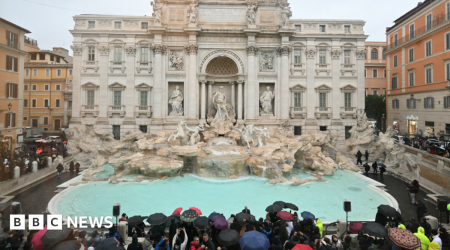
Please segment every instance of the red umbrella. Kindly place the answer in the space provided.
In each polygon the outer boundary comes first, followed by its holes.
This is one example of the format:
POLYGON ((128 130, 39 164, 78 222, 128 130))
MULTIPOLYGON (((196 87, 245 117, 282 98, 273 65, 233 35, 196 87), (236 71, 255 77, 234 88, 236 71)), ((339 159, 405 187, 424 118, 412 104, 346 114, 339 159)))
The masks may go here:
POLYGON ((173 215, 180 215, 183 209, 184 208, 180 207, 176 209, 172 214, 173 215))
POLYGON ((202 215, 202 214, 201 210, 195 207, 190 207, 189 209, 195 210, 196 211, 198 215, 202 215))
POLYGON ((298 244, 296 245, 291 249, 294 250, 314 250, 308 245, 302 244, 298 244))
POLYGON ((37 232, 33 237, 31 241, 34 250, 44 250, 44 245, 42 243, 41 239, 43 236, 47 231, 47 227, 44 227, 44 229, 37 232))
POLYGON ((283 220, 293 220, 294 218, 294 216, 288 212, 284 211, 281 211, 277 213, 277 217, 281 218, 283 220))

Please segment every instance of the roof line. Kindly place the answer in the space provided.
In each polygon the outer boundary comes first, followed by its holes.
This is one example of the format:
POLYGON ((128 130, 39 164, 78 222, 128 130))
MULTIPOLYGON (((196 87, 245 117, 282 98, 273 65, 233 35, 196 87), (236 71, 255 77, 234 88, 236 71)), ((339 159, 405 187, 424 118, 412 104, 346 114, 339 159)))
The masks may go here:
POLYGON ((9 21, 6 20, 0 17, 0 21, 5 23, 16 28, 21 30, 25 32, 26 33, 30 33, 32 32, 28 30, 9 21))

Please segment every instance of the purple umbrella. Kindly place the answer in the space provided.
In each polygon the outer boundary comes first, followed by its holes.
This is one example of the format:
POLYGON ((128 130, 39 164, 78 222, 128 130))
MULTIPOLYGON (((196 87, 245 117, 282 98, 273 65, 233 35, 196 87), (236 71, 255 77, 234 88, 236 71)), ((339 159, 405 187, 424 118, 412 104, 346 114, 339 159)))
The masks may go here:
POLYGON ((217 216, 213 218, 213 223, 216 228, 222 230, 228 229, 228 223, 224 217, 220 216, 217 216))

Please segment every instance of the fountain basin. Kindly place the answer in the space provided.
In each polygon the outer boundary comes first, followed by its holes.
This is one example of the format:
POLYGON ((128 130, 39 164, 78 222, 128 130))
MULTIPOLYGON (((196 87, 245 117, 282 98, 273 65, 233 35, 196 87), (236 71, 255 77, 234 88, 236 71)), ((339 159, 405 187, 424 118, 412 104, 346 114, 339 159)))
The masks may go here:
POLYGON ((218 146, 214 146, 206 147, 203 149, 205 153, 197 156, 197 163, 195 167, 194 166, 194 171, 198 176, 208 178, 233 178, 245 176, 249 176, 249 170, 246 166, 246 160, 250 156, 245 149, 241 147, 229 145, 222 145, 218 146))

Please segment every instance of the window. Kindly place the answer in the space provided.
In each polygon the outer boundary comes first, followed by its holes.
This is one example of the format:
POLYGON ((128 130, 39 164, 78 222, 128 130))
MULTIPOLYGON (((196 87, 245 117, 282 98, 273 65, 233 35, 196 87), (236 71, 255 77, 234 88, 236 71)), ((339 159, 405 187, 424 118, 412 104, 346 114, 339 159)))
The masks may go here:
POLYGON ((412 87, 415 85, 415 73, 413 72, 409 72, 409 86, 412 87))
POLYGON ((295 31, 297 32, 301 32, 301 25, 295 25, 295 31))
POLYGON ((37 54, 33 53, 32 55, 31 53, 31 60, 37 60, 37 54))
POLYGON ((60 99, 56 99, 55 102, 55 107, 59 108, 60 107, 60 103, 61 103, 60 99))
POLYGON ((302 93, 297 93, 299 92, 295 93, 294 94, 294 107, 302 107, 302 101, 301 96, 302 98, 302 93))
POLYGON ((49 121, 48 117, 44 117, 43 120, 43 125, 48 125, 49 124, 48 121, 49 121))
POLYGON ((398 65, 398 56, 396 55, 394 55, 393 60, 393 67, 397 67, 398 65))
POLYGON ((25 108, 28 107, 28 99, 24 99, 24 106, 25 108))
POLYGON ((115 22, 115 28, 117 29, 121 29, 121 24, 123 24, 119 21, 120 22, 115 22))
POLYGON ((28 91, 29 89, 29 85, 25 84, 24 87, 24 91, 28 91))
POLYGON ((373 95, 378 95, 378 90, 373 90, 373 95))
POLYGON ((50 61, 54 61, 54 56, 52 55, 50 55, 50 61))
POLYGON ((450 50, 450 33, 446 33, 448 34, 445 34, 445 44, 446 50, 450 50))
POLYGON ((139 128, 140 131, 144 133, 147 133, 147 126, 145 125, 140 125, 139 128))
POLYGON ((379 70, 375 69, 373 71, 373 78, 377 78, 378 76, 378 71, 379 70))
POLYGON ((95 105, 95 91, 93 90, 88 90, 87 92, 87 96, 86 101, 87 99, 86 105, 91 106, 95 105))
POLYGON ((300 126, 294 126, 294 135, 302 135, 302 127, 300 126))
POLYGON ((352 93, 345 93, 345 101, 344 103, 346 108, 348 108, 352 107, 352 93))
POLYGON ((32 127, 38 127, 38 119, 33 119, 31 120, 32 122, 32 127))
POLYGON ((39 56, 40 60, 45 60, 45 53, 40 53, 39 56))
POLYGON ((36 99, 32 99, 32 107, 37 107, 37 100, 36 99))
MULTIPOLYGON (((450 3, 449 1, 446 5, 447 16, 447 20, 450 20, 450 3)), ((448 132, 447 134, 449 134, 448 132)))
POLYGON ((345 126, 345 138, 346 140, 351 138, 351 134, 350 132, 353 127, 351 126, 345 126))
POLYGON ((350 33, 350 25, 345 25, 344 28, 344 32, 346 33, 350 33))
POLYGON ((24 116, 23 119, 23 121, 28 121, 28 117, 24 116))
POLYGON ((114 91, 114 100, 113 98, 114 104, 112 105, 117 106, 121 106, 121 91, 114 91))
POLYGON ((88 61, 95 61, 95 47, 93 46, 89 46, 88 49, 88 61))
POLYGON ((426 75, 426 84, 428 84, 432 83, 432 69, 430 66, 428 69, 427 67, 425 71, 426 75))
POLYGON ((416 100, 414 99, 407 99, 407 108, 414 109, 416 108, 416 100))
POLYGON ((72 76, 73 70, 71 69, 69 69, 69 75, 72 76))
POLYGON ((48 99, 44 99, 44 107, 49 107, 49 100, 48 99))
POLYGON ((344 50, 344 64, 351 64, 351 50, 344 50))
POLYGON ((424 98, 424 108, 434 108, 434 97, 427 97, 429 98, 424 98))
POLYGON ((88 28, 91 29, 95 28, 95 21, 88 21, 88 28))
POLYGON ((426 55, 427 57, 432 55, 432 41, 427 41, 426 44, 426 55))
POLYGON ((44 90, 48 91, 49 89, 49 85, 45 84, 47 85, 44 85, 44 90))
POLYGON ((447 63, 446 66, 446 79, 447 81, 450 80, 450 63, 447 63))
POLYGON ((409 62, 413 62, 414 60, 414 48, 410 48, 412 49, 409 49, 409 62))
POLYGON ((301 64, 301 50, 299 49, 295 49, 294 52, 294 64, 301 64))
POLYGON ((394 37, 394 46, 397 46, 398 44, 398 34, 395 34, 394 37))
POLYGON ((392 89, 397 89, 398 88, 398 84, 397 79, 398 79, 396 75, 395 77, 392 78, 392 89))
POLYGON ((115 140, 120 140, 120 125, 113 125, 113 135, 115 140))
POLYGON ((149 60, 149 48, 147 47, 142 47, 141 50, 141 62, 148 62, 149 60))
POLYGON ((320 25, 319 27, 319 31, 324 33, 325 31, 326 33, 326 26, 324 25, 320 25))
POLYGON ((117 62, 121 62, 122 60, 122 48, 120 47, 114 47, 114 61, 117 62))
POLYGON ((410 39, 414 38, 415 36, 415 25, 413 24, 412 23, 409 27, 409 33, 410 33, 409 35, 410 39))
POLYGON ((55 85, 55 90, 61 90, 61 85, 57 84, 59 85, 55 85))
POLYGON ((32 85, 32 90, 37 90, 37 85, 32 85))
POLYGON ((59 63, 60 63, 60 59, 62 59, 60 57, 56 57, 56 62, 59 63))
POLYGON ((321 126, 319 127, 320 131, 327 131, 327 126, 321 126))
POLYGON ((367 69, 365 69, 364 72, 364 77, 367 77, 367 69))
POLYGON ((36 77, 37 77, 38 72, 37 69, 34 69, 33 72, 33 76, 36 77))
POLYGON ((50 76, 50 71, 51 70, 47 69, 45 71, 45 76, 48 77, 50 76))
POLYGON ((382 58, 384 60, 386 60, 386 48, 383 48, 383 52, 381 53, 383 53, 382 58))
POLYGON ((374 60, 378 60, 378 50, 374 48, 374 49, 371 50, 371 59, 374 60))
POLYGON ((450 108, 450 96, 445 96, 444 99, 444 108, 450 108))
POLYGON ((148 91, 140 91, 140 106, 145 107, 149 106, 148 105, 148 91))
POLYGON ((61 75, 61 69, 57 69, 57 76, 60 77, 61 75))
POLYGON ((394 109, 398 109, 399 107, 399 100, 395 99, 397 100, 392 100, 392 108, 394 109))
POLYGON ((326 64, 326 50, 319 50, 319 64, 326 64))
POLYGON ((7 83, 6 86, 6 98, 18 98, 18 84, 12 83, 7 83))
POLYGON ((5 116, 5 128, 9 128, 17 126, 16 125, 16 114, 14 113, 6 113, 5 116))
POLYGON ((387 75, 386 72, 388 71, 384 70, 384 77, 385 79, 387 75))
POLYGON ((6 70, 17 72, 18 72, 18 59, 16 57, 10 56, 7 55, 6 58, 6 70))
POLYGON ((69 101, 68 103, 68 107, 71 108, 72 108, 72 101, 69 101))
POLYGON ((28 69, 26 69, 25 72, 25 76, 28 77, 29 77, 30 70, 28 69))
POLYGON ((148 29, 148 22, 142 22, 141 24, 141 28, 144 29, 148 29))
POLYGON ((428 14, 426 17, 426 27, 427 31, 431 29, 432 27, 432 14, 428 14))
POLYGON ((319 107, 327 107, 327 99, 326 101, 327 94, 325 93, 319 93, 319 107))
POLYGON ((9 31, 6 31, 7 45, 10 47, 15 48, 17 49, 19 44, 18 41, 19 38, 17 34, 9 31))

